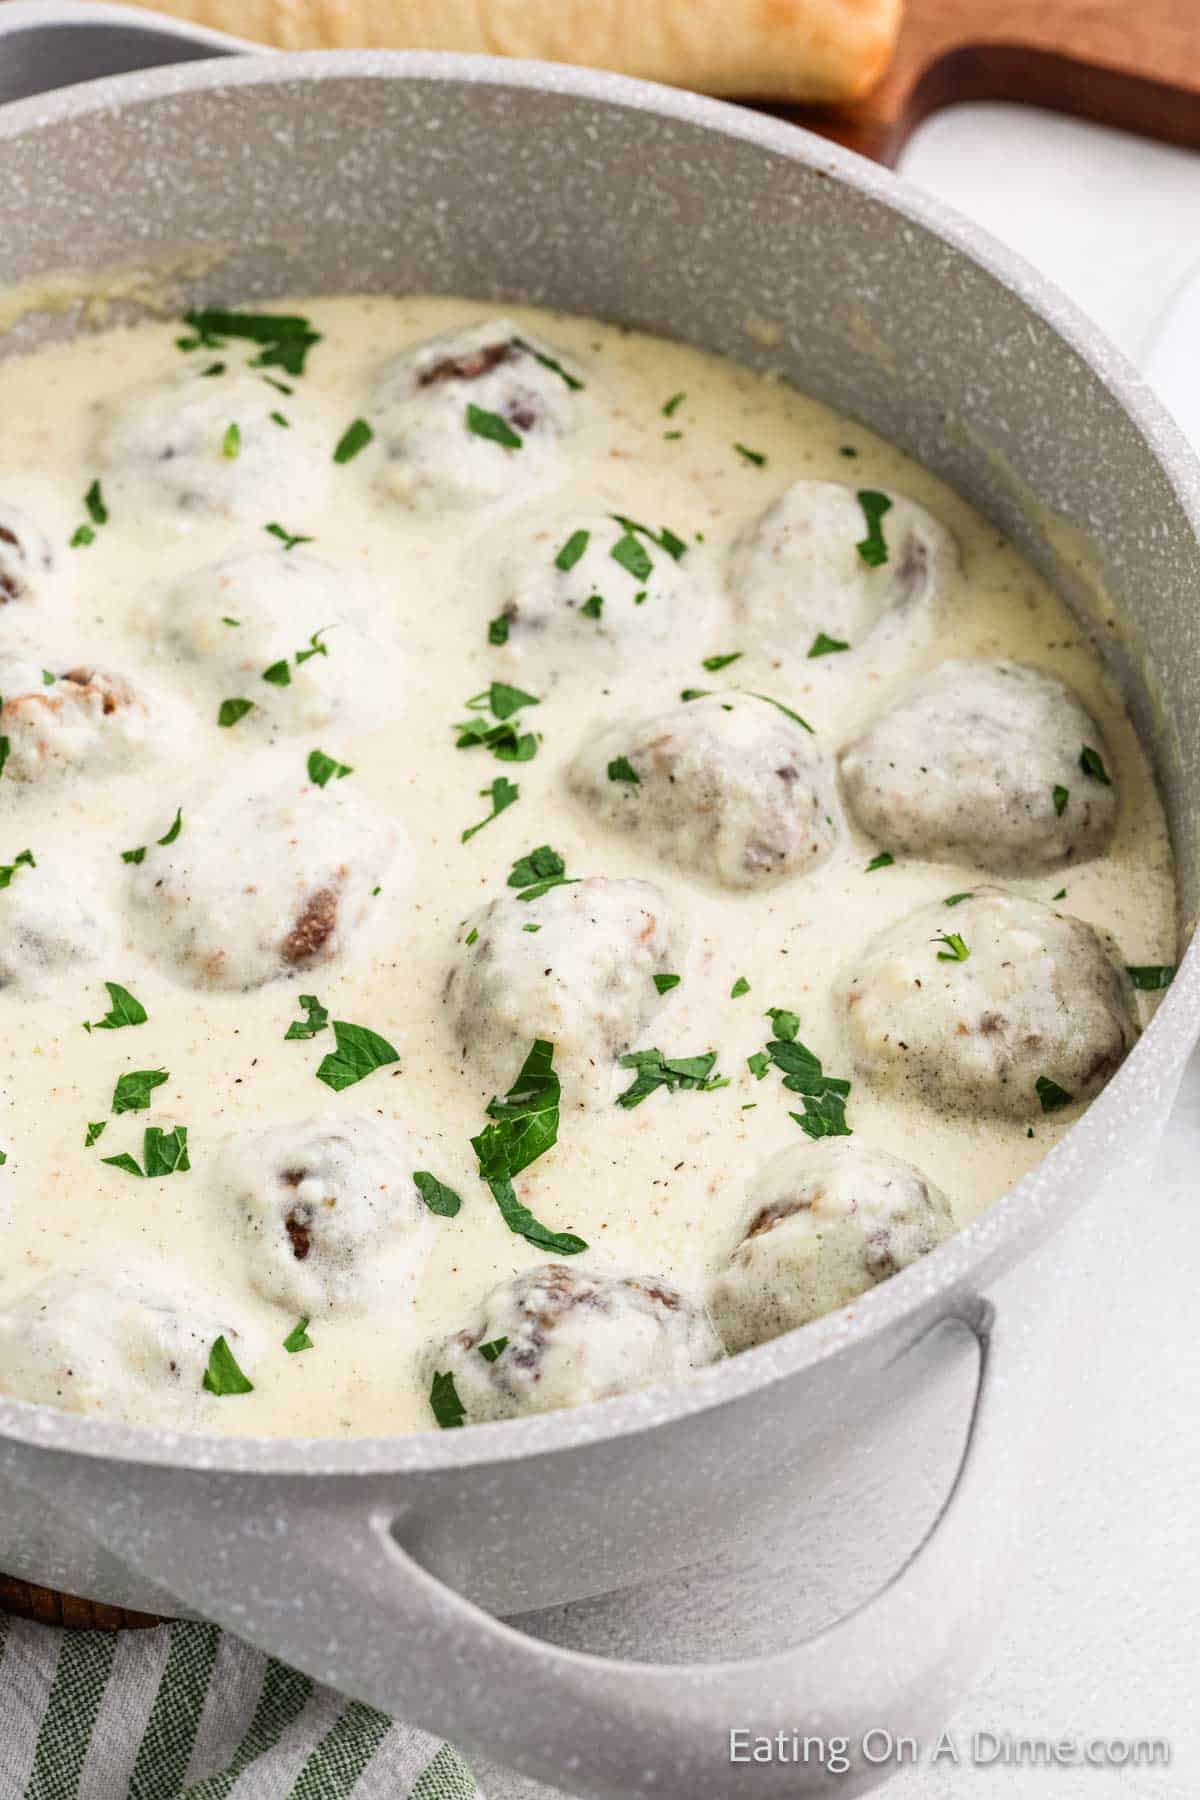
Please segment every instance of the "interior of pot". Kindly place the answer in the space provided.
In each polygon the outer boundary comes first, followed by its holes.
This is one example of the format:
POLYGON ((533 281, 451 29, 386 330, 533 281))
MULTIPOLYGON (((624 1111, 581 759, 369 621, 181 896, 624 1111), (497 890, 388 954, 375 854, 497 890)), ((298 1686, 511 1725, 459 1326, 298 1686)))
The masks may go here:
POLYGON ((1197 781, 1200 552, 1192 523, 1191 462, 1155 408, 1131 417, 1127 368, 1063 303, 1059 314, 1031 273, 1032 300, 989 270, 989 242, 869 165, 771 120, 604 76, 470 59, 360 55, 223 61, 218 70, 184 69, 123 82, 124 106, 94 111, 83 88, 30 131, 33 104, 10 109, 0 129, 0 288, 0 354, 13 354, 97 321, 176 304, 257 300, 292 292, 428 290, 543 303, 685 339, 785 378, 893 440, 960 490, 996 522, 1075 605, 1119 678, 1158 766, 1179 861, 1184 919, 1194 916, 1199 874, 1192 802, 1197 781), (1105 382, 1108 357, 1121 369, 1126 405, 1105 382))

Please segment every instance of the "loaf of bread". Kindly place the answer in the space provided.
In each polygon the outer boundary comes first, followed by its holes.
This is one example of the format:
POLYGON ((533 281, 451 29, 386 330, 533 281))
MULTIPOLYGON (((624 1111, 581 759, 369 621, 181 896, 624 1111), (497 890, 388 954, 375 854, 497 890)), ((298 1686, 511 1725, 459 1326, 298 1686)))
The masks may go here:
POLYGON ((137 0, 158 11, 282 49, 343 48, 427 49, 535 58, 607 69, 726 97, 795 102, 839 102, 860 96, 877 81, 890 59, 904 0, 137 0))

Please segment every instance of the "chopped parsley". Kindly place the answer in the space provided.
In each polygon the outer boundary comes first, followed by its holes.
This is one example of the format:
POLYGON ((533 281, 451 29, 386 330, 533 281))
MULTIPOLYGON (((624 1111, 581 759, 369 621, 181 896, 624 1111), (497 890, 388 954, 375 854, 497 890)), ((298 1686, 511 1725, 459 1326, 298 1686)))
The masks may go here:
POLYGON ((535 1247, 562 1255, 574 1255, 588 1248, 586 1242, 573 1234, 550 1232, 517 1198, 512 1183, 516 1176, 556 1144, 559 1124, 560 1082, 553 1068, 554 1047, 547 1040, 535 1040, 518 1075, 503 1100, 494 1096, 486 1107, 490 1123, 471 1142, 477 1157, 480 1177, 488 1185, 507 1227, 535 1247))
POLYGON ((808 721, 788 706, 768 695, 752 692, 751 697, 756 698, 774 707, 783 714, 810 734, 815 734, 814 729, 808 721))
POLYGON ((518 338, 513 341, 541 365, 559 376, 571 391, 583 391, 585 383, 566 369, 556 358, 538 349, 528 341, 518 338))
POLYGON ((298 1002, 305 1015, 303 1019, 292 1021, 284 1035, 284 1041, 308 1041, 327 1027, 329 1018, 328 1011, 314 995, 303 994, 298 996, 298 1002))
POLYGON ((5 889, 9 887, 20 868, 25 867, 33 868, 37 866, 33 854, 28 848, 17 854, 12 863, 8 864, 0 864, 0 889, 5 889))
POLYGON ((567 878, 565 874, 565 862, 562 856, 549 845, 542 845, 516 860, 507 879, 507 886, 522 890, 518 896, 522 901, 532 901, 539 898, 551 889, 560 885, 574 885, 577 878, 567 878))
POLYGON ((373 439, 374 433, 368 422, 359 416, 350 424, 340 438, 333 453, 333 461, 339 465, 344 465, 358 455, 373 439))
POLYGON ((771 1059, 764 1050, 753 1054, 747 1058, 747 1066, 757 1081, 764 1079, 768 1072, 771 1065, 771 1059))
POLYGON ((570 571, 580 560, 586 551, 590 538, 590 530, 579 528, 571 534, 558 552, 555 558, 555 567, 564 572, 570 571))
POLYGON ((95 530, 87 524, 79 524, 69 540, 68 547, 86 547, 95 541, 95 530))
POLYGON ((751 990, 750 984, 747 978, 740 975, 735 981, 730 991, 730 998, 734 999, 742 997, 751 990))
POLYGON ((859 454, 856 448, 852 446, 840 446, 838 454, 845 458, 856 458, 859 454))
POLYGON ((1079 759, 1080 767, 1084 773, 1106 786, 1112 786, 1111 780, 1100 754, 1091 746, 1084 746, 1079 759))
POLYGON ((681 984, 682 977, 673 973, 656 973, 652 978, 657 991, 661 995, 670 991, 681 984))
POLYGON ((744 460, 760 468, 766 465, 767 459, 765 454, 754 450, 739 442, 735 442, 733 448, 744 460))
POLYGON ((494 1363, 507 1347, 509 1340, 507 1336, 501 1336, 477 1347, 480 1355, 489 1363, 494 1363))
POLYGON ((1035 1083, 1035 1087, 1043 1112, 1048 1114, 1073 1104, 1074 1097, 1050 1078, 1044 1075, 1038 1077, 1035 1083))
MULTIPOLYGON (((6 736, 0 736, 0 775, 2 775, 4 767, 7 761, 11 747, 10 739, 6 736)), ((2 706, 2 701, 0 701, 0 706, 2 706)))
POLYGON ((1176 965, 1126 965, 1126 972, 1135 988, 1141 991, 1153 992, 1163 990, 1170 986, 1176 972, 1176 965))
POLYGON ((597 621, 601 618, 604 603, 603 597, 598 594, 592 594, 583 604, 580 609, 581 616, 597 621))
POLYGON ((89 1122, 87 1126, 84 1148, 91 1148, 107 1128, 107 1119, 94 1122, 89 1122))
POLYGON ((165 1084, 169 1079, 169 1072, 164 1069, 152 1070, 135 1070, 124 1073, 117 1080, 110 1109, 112 1114, 117 1115, 129 1111, 147 1110, 151 1104, 151 1095, 155 1089, 165 1084))
POLYGON ((1055 895, 1051 897, 1053 901, 1057 901, 1066 898, 1067 894, 1065 887, 1057 891, 1055 895))
MULTIPOLYGON (((847 1080, 826 1075, 819 1057, 798 1038, 800 1020, 797 1014, 785 1008, 771 1008, 766 1015, 771 1019, 776 1035, 761 1055, 781 1071, 783 1088, 803 1096, 803 1113, 790 1113, 791 1118, 814 1140, 834 1136, 853 1135, 845 1119, 845 1103, 852 1084, 847 1080)), ((759 1079, 767 1071, 751 1057, 748 1064, 759 1079)))
POLYGON ((104 500, 100 481, 98 477, 91 483, 84 496, 84 505, 89 516, 90 524, 84 523, 77 527, 70 540, 70 548, 90 545, 95 539, 95 527, 105 525, 109 519, 108 509, 104 500))
POLYGON ((314 1347, 312 1339, 308 1336, 309 1317, 304 1315, 282 1341, 282 1346, 288 1354, 295 1354, 314 1347))
POLYGON ((661 409, 662 416, 672 417, 680 405, 687 399, 686 391, 681 391, 671 396, 661 409))
POLYGON ((624 515, 611 515, 627 534, 638 534, 655 544, 674 560, 678 561, 684 556, 687 546, 683 539, 666 526, 661 527, 657 533, 651 528, 624 515))
POLYGON ((429 1171, 414 1171, 412 1179, 428 1210, 438 1216, 455 1217, 459 1211, 462 1203, 460 1194, 440 1181, 429 1171))
POLYGON ((1056 815, 1061 816, 1065 811, 1069 802, 1070 790, 1064 786, 1056 784, 1052 790, 1052 797, 1056 815))
POLYGON ((232 337, 246 339, 262 346, 259 355, 252 359, 251 367, 282 367, 288 375, 303 376, 307 354, 322 339, 307 319, 296 315, 277 315, 241 312, 219 308, 194 309, 185 314, 185 321, 195 335, 177 340, 178 348, 187 351, 202 347, 212 349, 225 348, 224 340, 232 337))
POLYGON ((807 653, 808 659, 813 659, 836 653, 849 651, 851 647, 848 642, 836 639, 821 631, 815 637, 807 653))
POLYGON ((965 891, 950 895, 944 899, 943 904, 948 907, 953 907, 958 905, 972 897, 972 891, 965 891))
POLYGON ((147 1127, 143 1139, 144 1170, 128 1152, 101 1159, 104 1163, 118 1168, 139 1178, 160 1178, 190 1170, 187 1142, 187 1126, 177 1126, 170 1132, 164 1132, 160 1127, 147 1127))
POLYGON ((659 1048, 630 1052, 618 1058, 621 1067, 637 1071, 630 1087, 617 1097, 616 1104, 627 1110, 633 1109, 661 1087, 669 1093, 680 1091, 712 1091, 729 1085, 729 1078, 712 1075, 718 1052, 712 1051, 689 1057, 665 1057, 659 1048))
POLYGON ((182 828, 182 809, 178 807, 172 823, 165 834, 157 841, 158 845, 164 847, 174 843, 180 835, 182 828))
POLYGON ((316 1072, 319 1080, 336 1092, 340 1092, 364 1079, 376 1070, 399 1061, 399 1054, 388 1041, 367 1027, 336 1020, 332 1024, 337 1049, 324 1057, 316 1072))
POLYGON ((315 541, 312 536, 290 532, 283 526, 277 522, 271 522, 263 527, 266 532, 281 541, 286 551, 290 551, 298 545, 315 541))
POLYGON ((743 656, 744 652, 739 651, 731 653, 717 654, 702 659, 702 667, 709 672, 717 672, 734 663, 743 656))
POLYGON ((633 785, 640 785, 640 777, 627 756, 621 755, 607 763, 607 776, 609 781, 622 782, 633 785))
MULTIPOLYGON (((293 656, 294 663, 298 667, 317 656, 327 657, 329 653, 328 646, 323 642, 324 632, 330 628, 326 627, 311 634, 307 646, 295 652, 293 656)), ((273 663, 263 670, 262 679, 267 682, 282 687, 290 686, 291 676, 288 660, 284 658, 273 663)))
POLYGON ((874 872, 881 869, 894 866, 895 858, 892 853, 885 851, 879 853, 868 862, 865 872, 874 872))
POLYGON ((290 685, 291 677, 288 663, 285 658, 270 665, 262 671, 261 679, 271 684, 283 687, 290 685))
POLYGON ((456 1388, 453 1372, 433 1373, 430 1394, 430 1406, 437 1424, 442 1429, 459 1428, 465 1423, 466 1413, 456 1388))
POLYGON ((222 700, 218 712, 218 725, 225 728, 231 728, 255 709, 255 702, 243 697, 235 697, 222 700))
POLYGON ((493 809, 484 819, 467 828, 461 833, 460 840, 463 844, 469 841, 519 798, 519 784, 509 782, 505 776, 497 776, 487 789, 480 790, 481 797, 490 797, 493 809))
POLYGON ((856 497, 863 512, 867 527, 867 536, 856 543, 856 548, 861 559, 870 567, 878 567, 888 562, 888 550, 882 529, 882 519, 892 506, 892 500, 885 494, 870 490, 859 490, 856 497))
POLYGON ((500 614, 488 622, 488 643, 498 647, 507 643, 509 635, 510 625, 509 617, 505 614, 500 614))
POLYGON ((642 582, 649 578, 653 570, 653 562, 644 545, 632 530, 626 529, 610 550, 610 556, 637 581, 642 582))
POLYGON ((221 453, 224 458, 234 460, 239 456, 241 448, 241 435, 239 425, 233 421, 227 428, 222 439, 221 453))
POLYGON ((467 720, 456 722, 452 728, 458 733, 455 747, 461 750, 479 747, 487 749, 499 760, 507 762, 527 762, 536 755, 539 739, 536 733, 521 733, 512 721, 515 714, 524 707, 540 705, 540 698, 507 683, 493 681, 487 690, 473 696, 465 703, 467 709, 477 715, 467 720))
POLYGON ((518 450, 522 447, 523 439, 500 414, 481 408, 470 401, 465 408, 465 421, 468 431, 481 438, 493 442, 509 451, 518 450))
POLYGON ((943 944, 946 948, 937 952, 937 960, 945 962, 965 962, 970 956, 969 948, 960 934, 951 932, 937 935, 932 941, 943 944))
POLYGON ((143 1005, 124 987, 118 983, 105 981, 110 1000, 110 1009, 103 1018, 94 1022, 85 1022, 84 1029, 90 1032, 95 1029, 112 1030, 140 1025, 147 1021, 148 1015, 143 1005))
POLYGON ((273 410, 269 415, 270 419, 280 427, 290 429, 290 421, 279 410, 273 410))
POLYGON ((343 779, 353 772, 352 766, 344 764, 329 756, 318 748, 309 753, 306 765, 308 777, 313 784, 323 788, 333 779, 343 779))
POLYGON ((240 1367, 224 1335, 220 1335, 213 1343, 202 1382, 203 1389, 219 1397, 242 1394, 253 1391, 254 1385, 240 1367))

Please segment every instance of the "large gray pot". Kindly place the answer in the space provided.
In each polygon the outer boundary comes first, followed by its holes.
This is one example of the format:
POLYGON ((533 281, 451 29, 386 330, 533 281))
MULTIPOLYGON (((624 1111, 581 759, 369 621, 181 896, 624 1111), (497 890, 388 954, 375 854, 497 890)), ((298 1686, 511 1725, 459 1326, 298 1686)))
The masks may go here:
MULTIPOLYGON (((961 1236, 844 1313, 710 1370, 692 1384, 517 1423, 354 1443, 177 1438, 0 1400, 0 1567, 119 1604, 202 1613, 357 1696, 579 1793, 715 1800, 864 1792, 890 1771, 860 1756, 852 1774, 728 1763, 728 1730, 929 1733, 957 1700, 995 1623, 1009 1531, 1031 1485, 1063 1480, 1042 1425, 1050 1392, 1069 1397, 1084 1249, 1105 1260, 1200 1023, 1200 960, 1192 951, 1150 1030, 1099 1100, 1038 1169, 961 1236), (491 1617, 614 1589, 797 1523, 810 1547, 803 1592, 780 1594, 801 1645, 748 1663, 669 1667, 600 1661, 521 1634, 491 1617)), ((265 300, 282 292, 427 289, 547 303, 685 339, 786 376, 889 436, 975 501, 1056 582, 1088 622, 1127 692, 1167 798, 1188 921, 1197 899, 1198 469, 1170 424, 1122 361, 1058 295, 992 242, 894 178, 788 126, 672 91, 567 69, 428 55, 341 54, 214 60, 100 81, 0 111, 0 283, 53 303, 22 313, 0 345, 11 353, 80 328, 64 268, 90 278, 144 264, 194 271, 179 287, 186 303, 265 300)), ((47 51, 58 75, 218 53, 221 41, 113 8, 3 7, 0 90, 35 84, 47 51)))

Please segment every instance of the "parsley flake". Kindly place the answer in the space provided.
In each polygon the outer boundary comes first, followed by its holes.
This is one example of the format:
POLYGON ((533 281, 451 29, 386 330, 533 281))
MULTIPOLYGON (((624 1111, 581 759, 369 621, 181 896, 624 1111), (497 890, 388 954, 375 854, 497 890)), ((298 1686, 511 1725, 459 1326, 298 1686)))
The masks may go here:
POLYGON ((507 643, 509 637, 510 623, 509 617, 505 614, 501 614, 489 621, 488 628, 488 643, 498 647, 507 643))
POLYGON ((516 1079, 503 1100, 493 1097, 486 1108, 490 1123, 471 1142, 477 1157, 480 1176, 489 1187, 508 1229, 537 1248, 561 1255, 575 1255, 587 1248, 586 1242, 573 1234, 549 1231, 518 1199, 512 1185, 516 1176, 556 1144, 559 1124, 560 1082, 553 1068, 554 1045, 541 1039, 535 1040, 516 1079))
POLYGON ((170 1132, 165 1132, 159 1127, 147 1127, 143 1139, 144 1170, 128 1152, 100 1159, 106 1164, 116 1167, 139 1178, 162 1178, 175 1173, 189 1172, 191 1166, 187 1146, 187 1126, 177 1126, 170 1132))
POLYGON ((1176 972, 1176 965, 1126 965, 1126 972, 1135 988, 1141 991, 1151 992, 1164 990, 1170 986, 1176 972))
POLYGON ((717 672, 734 663, 743 656, 743 652, 739 651, 734 653, 717 654, 704 658, 701 666, 708 672, 717 672))
POLYGON ((151 1093, 169 1080, 169 1072, 164 1069, 152 1070, 134 1070, 123 1073, 117 1080, 110 1109, 112 1114, 117 1115, 129 1111, 146 1110, 151 1106, 151 1093))
POLYGON ((436 1215, 444 1217, 455 1217, 461 1208, 461 1197, 455 1190, 444 1184, 428 1171, 414 1171, 412 1179, 428 1210, 436 1215))
POLYGON ((1080 767, 1084 773, 1106 786, 1112 786, 1111 780, 1101 756, 1095 749, 1089 746, 1084 746, 1079 759, 1080 767))
POLYGON ((598 621, 601 617, 604 603, 603 597, 598 594, 592 594, 583 604, 580 609, 581 616, 598 621))
POLYGON ((308 1336, 309 1317, 304 1315, 282 1341, 282 1346, 288 1354, 295 1354, 314 1347, 313 1340, 308 1336))
POLYGON ((884 851, 879 853, 870 860, 866 866, 865 872, 874 872, 881 869, 894 866, 895 858, 892 853, 884 851))
POLYGON ((262 346, 259 355, 252 359, 252 367, 281 367, 292 376, 304 375, 307 354, 322 338, 302 316, 248 313, 219 308, 193 309, 184 315, 195 336, 176 340, 180 349, 223 348, 225 339, 232 337, 247 339, 262 346))
POLYGON ((567 878, 565 874, 565 859, 549 845, 541 845, 515 861, 507 879, 507 886, 522 890, 518 896, 522 901, 533 901, 558 885, 575 885, 577 878, 567 878))
POLYGON ((653 561, 643 545, 632 531, 626 530, 610 550, 610 556, 636 580, 640 582, 648 579, 653 570, 653 561))
POLYGON ((437 1424, 442 1429, 460 1428, 465 1423, 466 1412, 457 1391, 452 1371, 433 1374, 430 1392, 430 1406, 437 1424))
POLYGON ((571 534, 558 552, 555 558, 555 567, 564 572, 570 571, 580 560, 586 551, 590 538, 590 530, 579 528, 571 534))
POLYGON ((482 820, 464 830, 459 837, 462 844, 469 841, 519 798, 519 784, 509 782, 505 776, 497 776, 487 789, 480 790, 481 797, 491 797, 492 811, 482 820))
POLYGON ((103 1018, 94 1022, 85 1022, 84 1028, 89 1032, 95 1029, 112 1030, 140 1025, 147 1021, 148 1015, 143 1005, 125 988, 117 983, 105 981, 105 986, 110 996, 110 1009, 103 1018))
POLYGON ((318 748, 309 753, 306 766, 309 780, 322 789, 333 779, 343 779, 353 772, 352 766, 344 764, 329 756, 318 748))
POLYGON ((374 433, 368 422, 359 416, 350 424, 340 438, 333 453, 333 461, 340 466, 346 464, 359 454, 373 439, 374 433))
POLYGON ((255 702, 243 697, 233 697, 222 701, 218 711, 218 726, 230 729, 255 709, 255 702))
POLYGON ((91 1148, 107 1128, 107 1119, 94 1122, 89 1122, 87 1126, 84 1148, 91 1148))
POLYGON ((937 960, 945 962, 965 962, 969 957, 970 953, 967 945, 959 933, 944 933, 936 936, 932 941, 946 945, 946 949, 937 951, 937 960))
POLYGON ((335 1051, 326 1055, 317 1069, 317 1078, 336 1092, 340 1092, 362 1080, 379 1068, 398 1062, 399 1054, 387 1040, 367 1027, 336 1020, 332 1024, 336 1046, 335 1051))
POLYGON ((1070 790, 1064 786, 1056 784, 1052 790, 1052 797, 1056 815, 1061 817, 1068 805, 1070 796, 1070 790))
POLYGON ((520 450, 524 440, 500 414, 479 407, 470 401, 465 408, 465 421, 468 431, 488 441, 493 442, 509 451, 520 450))
POLYGON ((735 981, 730 991, 730 998, 734 999, 742 997, 751 991, 751 985, 746 977, 740 975, 735 981))
POLYGON ((477 1346, 479 1354, 489 1363, 494 1363, 507 1347, 509 1340, 507 1336, 502 1336, 477 1346))
POLYGON ((286 551, 290 551, 298 545, 315 541, 312 536, 290 532, 283 526, 277 522, 271 522, 263 527, 266 532, 281 541, 286 551))
POLYGON ((1048 1114, 1073 1104, 1074 1097, 1050 1078, 1044 1075, 1038 1077, 1035 1083, 1035 1087, 1043 1112, 1048 1114))
POLYGON ((241 436, 240 429, 237 423, 233 422, 227 428, 222 439, 221 453, 224 458, 234 460, 239 456, 241 448, 241 436))
POLYGON ((677 974, 669 973, 656 973, 652 978, 657 991, 661 995, 670 991, 681 984, 682 977, 677 974))
POLYGON ((867 536, 856 543, 856 548, 861 559, 870 567, 878 567, 888 562, 888 550, 882 529, 882 519, 891 508, 893 503, 887 495, 873 490, 859 490, 856 497, 863 512, 867 527, 867 536))
POLYGON ((681 391, 671 396, 661 409, 662 416, 672 417, 680 405, 687 399, 686 391, 681 391))
POLYGON ((807 653, 808 659, 813 659, 836 653, 849 651, 851 647, 848 642, 836 639, 821 631, 815 637, 807 653))
POLYGON ((767 458, 765 454, 754 450, 739 442, 735 442, 733 448, 744 460, 760 468, 766 466, 767 458))
POLYGON ((635 785, 641 785, 640 776, 626 755, 621 755, 607 763, 607 776, 610 781, 619 782, 635 785))
POLYGON ((0 865, 0 889, 5 889, 9 887, 20 868, 25 867, 36 868, 36 861, 31 851, 27 849, 19 853, 11 864, 0 865))
POLYGON ((633 1109, 661 1087, 669 1093, 680 1091, 712 1091, 729 1085, 728 1078, 711 1074, 718 1058, 715 1050, 691 1057, 665 1057, 659 1048, 627 1053, 619 1058, 619 1066, 637 1071, 630 1087, 617 1097, 616 1104, 627 1110, 633 1109))
POLYGON ((202 1382, 203 1389, 219 1397, 243 1394, 253 1391, 254 1385, 240 1367, 224 1335, 220 1335, 213 1343, 202 1382))
POLYGON ((328 1026, 328 1011, 315 995, 298 995, 298 1002, 306 1017, 291 1023, 284 1035, 284 1041, 308 1041, 328 1026))

